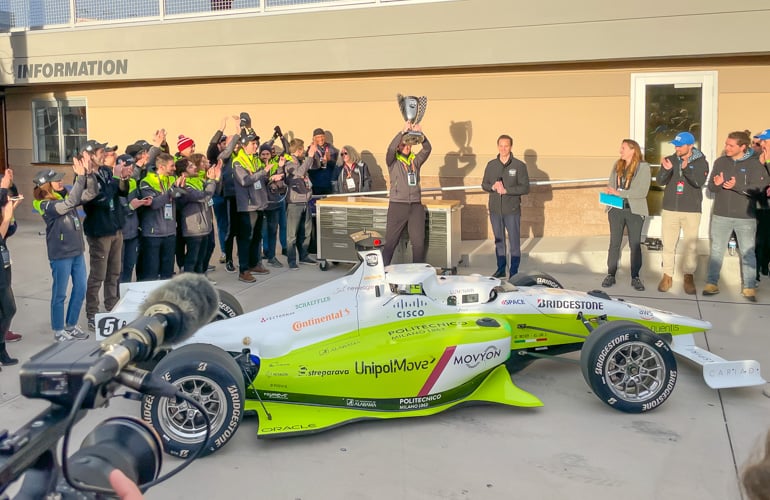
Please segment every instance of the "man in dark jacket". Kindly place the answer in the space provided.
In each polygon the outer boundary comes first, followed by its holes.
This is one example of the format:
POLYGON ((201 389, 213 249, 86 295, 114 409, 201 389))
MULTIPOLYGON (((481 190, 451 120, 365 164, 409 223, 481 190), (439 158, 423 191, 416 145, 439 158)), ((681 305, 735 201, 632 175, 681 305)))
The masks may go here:
POLYGON ((497 261, 497 268, 492 277, 501 278, 505 277, 506 271, 506 230, 508 234, 510 257, 509 277, 515 275, 518 271, 521 258, 520 239, 521 196, 529 193, 530 186, 527 168, 525 163, 513 157, 511 152, 512 146, 512 138, 507 135, 501 135, 497 141, 499 155, 488 163, 485 169, 482 182, 482 189, 490 194, 488 205, 490 216, 490 220, 495 240, 495 249, 497 261))
POLYGON ((671 288, 673 280, 676 248, 681 229, 683 248, 682 254, 684 259, 682 267, 684 275, 684 289, 686 294, 695 295, 694 274, 697 264, 697 251, 696 247, 701 216, 702 188, 707 181, 709 165, 703 153, 694 147, 695 139, 690 132, 680 132, 671 143, 675 148, 675 154, 663 159, 655 181, 665 188, 662 207, 662 263, 663 275, 658 287, 659 292, 666 292, 671 288))
POLYGON ((763 195, 767 182, 765 170, 751 148, 749 135, 744 132, 732 132, 727 137, 724 148, 726 154, 715 161, 708 183, 709 190, 714 193, 714 202, 710 228, 711 238, 707 283, 702 291, 703 295, 714 295, 719 293, 718 283, 724 255, 731 232, 735 232, 741 256, 742 272, 742 295, 749 301, 756 302, 756 258, 754 249, 756 228, 755 207, 758 196, 763 195))
POLYGON ((122 250, 123 244, 122 229, 125 222, 124 210, 119 198, 128 194, 127 180, 132 169, 119 167, 120 172, 114 172, 117 146, 111 148, 90 139, 83 148, 83 153, 90 159, 92 166, 96 171, 95 178, 97 182, 97 197, 83 205, 85 216, 83 227, 89 247, 90 270, 87 283, 86 300, 86 312, 88 328, 94 330, 94 318, 99 309, 99 290, 104 286, 104 304, 106 311, 110 311, 119 299, 119 284, 122 265, 122 250))
POLYGON ((425 261, 425 208, 421 202, 420 172, 422 167, 431 154, 432 146, 428 138, 424 137, 421 151, 416 154, 412 153, 412 146, 403 141, 404 135, 411 130, 421 132, 420 124, 413 124, 407 121, 403 130, 396 134, 387 149, 386 162, 388 166, 390 187, 386 227, 385 245, 383 251, 384 266, 390 264, 404 228, 407 229, 413 252, 412 262, 420 263, 425 261))
POLYGON ((312 184, 309 178, 309 171, 319 168, 313 159, 317 151, 317 146, 314 142, 309 148, 306 155, 304 151, 304 141, 296 138, 289 143, 290 161, 283 156, 279 158, 279 166, 285 169, 285 181, 288 187, 287 202, 287 256, 289 268, 293 270, 298 270, 298 262, 311 265, 317 263, 309 254, 309 242, 312 226, 312 221, 308 205, 312 195, 312 184))

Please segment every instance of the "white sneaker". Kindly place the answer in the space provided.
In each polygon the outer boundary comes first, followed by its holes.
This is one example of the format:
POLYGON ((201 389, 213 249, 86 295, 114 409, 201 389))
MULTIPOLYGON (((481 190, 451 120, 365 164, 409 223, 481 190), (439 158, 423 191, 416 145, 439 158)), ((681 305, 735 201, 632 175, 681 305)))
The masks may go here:
POLYGON ((81 329, 78 325, 75 325, 70 327, 66 327, 65 330, 68 333, 75 339, 80 340, 89 339, 89 334, 81 329))
POLYGON ((84 333, 81 329, 80 333, 76 332, 72 332, 67 330, 59 330, 54 332, 55 341, 62 342, 87 339, 89 335, 84 333), (82 334, 86 337, 80 336, 76 336, 82 334))

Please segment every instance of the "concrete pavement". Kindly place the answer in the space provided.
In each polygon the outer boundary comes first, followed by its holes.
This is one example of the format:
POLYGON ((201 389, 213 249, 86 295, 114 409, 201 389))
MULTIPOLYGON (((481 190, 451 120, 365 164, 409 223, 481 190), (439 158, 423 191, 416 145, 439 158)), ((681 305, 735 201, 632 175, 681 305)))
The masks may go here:
MULTIPOLYGON (((581 376, 576 354, 563 361, 541 360, 514 376, 514 383, 540 397, 546 406, 535 409, 480 407, 458 409, 427 418, 353 424, 320 435, 270 441, 256 440, 256 421, 246 419, 233 442, 211 457, 195 462, 186 471, 148 492, 147 498, 228 498, 251 495, 267 499, 501 499, 516 498, 667 499, 671 498, 740 499, 737 471, 755 452, 770 423, 770 399, 763 396, 761 387, 715 391, 705 385, 698 369, 681 359, 678 385, 666 404, 650 413, 631 415, 612 410, 593 395, 581 376)), ((659 275, 659 254, 644 250, 646 292, 631 289, 626 248, 616 286, 609 290, 612 295, 711 321, 715 327, 707 335, 698 335, 698 344, 727 359, 756 358, 770 374, 770 339, 765 322, 770 315, 770 278, 762 277, 756 305, 746 302, 739 294, 737 257, 726 257, 720 294, 711 298, 685 296, 678 275, 670 294, 656 292, 659 275)), ((21 342, 9 344, 10 354, 25 359, 52 342, 49 320, 50 274, 41 225, 26 223, 9 243, 14 261, 14 289, 19 310, 12 327, 25 335, 21 342)), ((536 269, 552 273, 565 287, 581 290, 599 289, 605 270, 607 237, 527 240, 522 270, 536 269)), ((274 270, 251 285, 240 282, 220 266, 210 275, 239 299, 247 311, 345 274, 350 266, 340 264, 323 273, 315 266, 301 266, 300 271, 274 270)), ((4 367, 0 377, 0 427, 17 428, 46 405, 19 397, 18 367, 4 367)), ((459 267, 460 274, 489 273, 494 269, 493 247, 490 241, 462 242, 462 253, 469 255, 469 267, 459 267)), ((97 422, 116 414, 138 415, 138 403, 117 399, 108 409, 92 411, 76 430, 74 444, 97 422)), ((703 258, 695 282, 702 288, 705 263, 703 258)), ((165 457, 165 471, 178 462, 165 457)))

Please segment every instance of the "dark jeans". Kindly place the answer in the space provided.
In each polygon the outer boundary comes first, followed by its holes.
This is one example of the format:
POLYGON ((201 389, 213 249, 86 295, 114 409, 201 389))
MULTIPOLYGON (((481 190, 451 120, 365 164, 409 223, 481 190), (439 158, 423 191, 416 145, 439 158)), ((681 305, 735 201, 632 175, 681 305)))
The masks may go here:
POLYGON ((494 237, 496 256, 505 258, 506 254, 506 230, 507 234, 508 248, 512 257, 521 255, 520 244, 520 212, 505 215, 490 213, 490 219, 494 237))
POLYGON ((141 237, 141 244, 142 272, 141 281, 147 281, 161 279, 170 279, 174 271, 174 266, 176 242, 176 234, 163 237, 141 237))
POLYGON ((216 222, 217 238, 219 243, 220 249, 223 254, 225 253, 225 247, 229 229, 229 223, 228 206, 224 197, 220 196, 213 196, 213 209, 216 222))
POLYGON ((131 282, 133 278, 134 269, 137 263, 137 259, 139 254, 139 249, 140 241, 138 236, 124 241, 123 240, 122 262, 122 268, 120 278, 120 283, 124 283, 131 282))
POLYGON ((312 220, 306 203, 288 203, 287 208, 287 257, 289 264, 296 264, 297 260, 297 252, 299 255, 299 260, 305 259, 308 255, 309 238, 311 231, 312 220))
POLYGON ((201 274, 205 272, 207 268, 208 242, 209 235, 203 236, 185 237, 186 252, 183 270, 186 272, 192 272, 201 274))
POLYGON ((608 213, 608 217, 610 229, 610 241, 607 264, 609 274, 614 276, 616 274, 619 260, 624 228, 627 228, 629 245, 631 256, 631 278, 638 278, 642 263, 641 240, 641 233, 644 220, 643 216, 632 213, 629 208, 611 208, 608 213))
POLYGON ((390 265, 394 253, 400 239, 401 234, 406 226, 413 252, 412 263, 422 263, 425 259, 425 207, 420 203, 406 203, 390 202, 388 207, 386 227, 385 245, 383 251, 384 266, 390 265))
POLYGON ((5 335, 9 329, 13 318, 16 313, 17 309, 14 296, 11 285, 11 276, 10 267, 6 270, 0 268, 0 272, 7 272, 8 285, 0 288, 0 347, 4 346, 5 342, 5 335))
POLYGON ((119 283, 122 265, 122 253, 123 243, 122 232, 118 231, 115 235, 93 238, 88 236, 90 271, 87 282, 86 301, 86 314, 88 319, 92 319, 99 310, 99 292, 103 284, 104 305, 106 310, 110 311, 115 305, 119 299, 119 283))
POLYGON ((245 272, 250 268, 260 265, 262 261, 261 253, 262 233, 262 228, 264 217, 264 211, 256 211, 252 212, 239 212, 238 237, 237 236, 238 246, 239 270, 241 273, 245 272))
POLYGON ((225 203, 228 216, 228 230, 223 249, 226 258, 226 262, 233 262, 233 246, 238 234, 239 217, 237 209, 236 200, 234 196, 225 197, 225 203))
POLYGON ((263 247, 265 255, 268 260, 275 257, 278 226, 280 217, 280 209, 274 209, 264 211, 265 217, 265 222, 263 225, 263 247))

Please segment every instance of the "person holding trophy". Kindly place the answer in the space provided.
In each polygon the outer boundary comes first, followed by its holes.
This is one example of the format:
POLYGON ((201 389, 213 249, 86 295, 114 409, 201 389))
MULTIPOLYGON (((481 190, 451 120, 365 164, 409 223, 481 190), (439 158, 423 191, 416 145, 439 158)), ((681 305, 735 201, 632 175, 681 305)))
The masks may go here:
POLYGON ((389 172, 390 186, 386 228, 385 245, 383 251, 384 264, 389 266, 402 232, 407 228, 412 248, 412 263, 425 262, 425 209, 421 202, 420 170, 430 155, 432 148, 430 142, 422 132, 419 122, 424 114, 427 102, 427 98, 406 97, 399 95, 399 102, 403 115, 406 120, 403 130, 396 134, 387 149, 386 160, 389 172), (420 152, 416 154, 412 152, 412 145, 422 144, 420 152))

